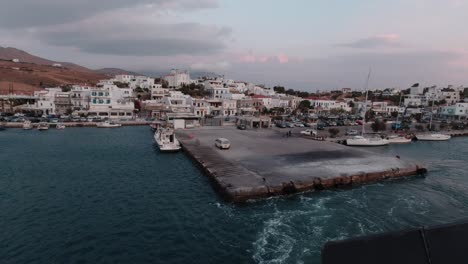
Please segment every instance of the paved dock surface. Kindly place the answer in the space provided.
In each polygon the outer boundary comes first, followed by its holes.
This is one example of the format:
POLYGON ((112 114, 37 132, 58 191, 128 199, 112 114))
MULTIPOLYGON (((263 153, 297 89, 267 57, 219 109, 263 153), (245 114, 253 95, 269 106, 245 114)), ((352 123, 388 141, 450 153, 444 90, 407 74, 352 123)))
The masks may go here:
POLYGON ((178 131, 178 137, 186 150, 206 171, 213 180, 221 193, 230 201, 239 202, 251 199, 305 191, 331 188, 419 174, 425 171, 420 165, 394 157, 380 156, 361 148, 354 148, 328 142, 316 141, 297 136, 285 137, 283 133, 271 129, 249 130, 238 130, 232 127, 228 128, 211 127, 192 130, 178 131), (220 150, 214 146, 215 138, 223 137, 231 140, 231 150, 220 150))

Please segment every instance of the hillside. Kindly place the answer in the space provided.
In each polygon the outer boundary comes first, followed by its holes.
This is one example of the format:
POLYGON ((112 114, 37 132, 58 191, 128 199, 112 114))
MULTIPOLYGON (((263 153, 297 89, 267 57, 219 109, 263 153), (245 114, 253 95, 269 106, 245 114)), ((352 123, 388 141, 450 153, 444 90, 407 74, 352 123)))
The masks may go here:
POLYGON ((109 78, 104 74, 99 73, 87 68, 71 63, 53 61, 32 55, 24 51, 14 48, 6 48, 0 47, 0 84, 0 93, 7 93, 11 82, 14 87, 20 89, 22 93, 30 93, 34 91, 34 88, 47 87, 52 87, 69 84, 85 84, 92 85, 98 82, 99 80, 109 78), (63 67, 52 67, 53 63, 60 63, 63 67), (10 60, 19 59, 20 63, 15 63, 10 60))

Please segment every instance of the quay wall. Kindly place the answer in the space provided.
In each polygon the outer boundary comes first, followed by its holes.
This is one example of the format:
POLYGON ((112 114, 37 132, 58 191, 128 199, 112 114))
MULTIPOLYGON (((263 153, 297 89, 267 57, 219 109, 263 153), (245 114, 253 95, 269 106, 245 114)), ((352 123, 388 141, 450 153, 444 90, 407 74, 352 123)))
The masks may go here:
MULTIPOLYGON (((66 123, 61 123, 63 124, 67 127, 96 127, 96 125, 100 122, 64 122, 66 123)), ((119 123, 123 126, 145 126, 151 124, 155 122, 149 121, 121 121, 117 123, 119 123)), ((5 123, 0 123, 1 124, 5 126, 3 127, 10 128, 21 128, 23 127, 23 123, 19 122, 3 122, 5 123)), ((40 123, 32 123, 33 127, 37 127, 40 123)), ((57 123, 49 123, 50 127, 54 127, 57 123)))
POLYGON ((313 141, 301 138, 277 139, 269 144, 263 144, 265 139, 263 135, 260 137, 254 132, 237 131, 247 136, 238 141, 234 134, 225 129, 218 134, 214 134, 207 142, 205 135, 206 131, 184 132, 179 131, 177 135, 187 155, 198 164, 212 182, 215 189, 227 202, 241 203, 250 200, 286 195, 311 191, 316 191, 339 188, 348 188, 354 186, 388 180, 398 179, 410 176, 426 175, 427 170, 424 166, 394 157, 378 156, 373 153, 344 146, 329 142, 313 141), (219 150, 214 147, 214 139, 223 134, 232 142, 231 150, 219 150), (279 151, 268 147, 277 144, 279 151), (241 144, 247 145, 245 150, 241 144), (311 153, 306 151, 311 149, 311 153))

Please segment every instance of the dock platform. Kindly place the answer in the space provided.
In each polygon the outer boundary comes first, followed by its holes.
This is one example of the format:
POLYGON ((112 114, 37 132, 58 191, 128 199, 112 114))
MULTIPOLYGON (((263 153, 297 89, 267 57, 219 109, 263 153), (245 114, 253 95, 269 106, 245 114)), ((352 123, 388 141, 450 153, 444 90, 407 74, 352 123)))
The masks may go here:
POLYGON ((238 130, 233 127, 205 127, 198 129, 177 131, 178 138, 186 152, 198 163, 211 179, 219 193, 227 200, 233 202, 244 202, 248 200, 315 190, 329 189, 373 182, 384 180, 424 174, 426 170, 423 166, 396 157, 382 156, 361 148, 354 148, 324 141, 316 141, 298 137, 286 137, 277 131, 270 129, 248 130, 238 130), (232 147, 228 150, 220 150, 214 146, 215 139, 221 137, 229 139, 232 147))

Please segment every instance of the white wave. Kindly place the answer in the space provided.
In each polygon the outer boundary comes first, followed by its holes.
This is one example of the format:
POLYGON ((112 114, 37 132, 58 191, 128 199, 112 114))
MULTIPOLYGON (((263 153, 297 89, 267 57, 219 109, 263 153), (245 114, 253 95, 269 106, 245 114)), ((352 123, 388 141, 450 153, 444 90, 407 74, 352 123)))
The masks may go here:
POLYGON ((271 219, 265 222, 265 226, 258 238, 253 244, 254 248, 254 252, 253 259, 260 264, 277 264, 284 263, 288 260, 296 242, 296 241, 291 235, 292 227, 286 224, 283 220, 284 217, 271 219))

